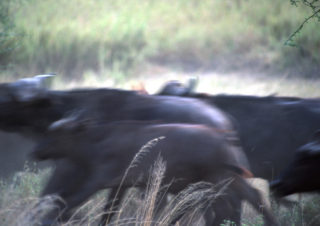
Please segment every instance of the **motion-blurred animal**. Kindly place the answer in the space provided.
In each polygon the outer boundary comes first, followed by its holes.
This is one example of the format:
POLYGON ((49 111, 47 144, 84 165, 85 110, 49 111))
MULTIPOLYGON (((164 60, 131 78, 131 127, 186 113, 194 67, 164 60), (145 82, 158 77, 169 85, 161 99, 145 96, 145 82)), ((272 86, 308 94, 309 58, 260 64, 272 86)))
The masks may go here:
MULTIPOLYGON (((90 118, 102 123, 123 120, 155 120, 162 123, 195 123, 210 126, 230 134, 230 137, 237 139, 234 133, 232 124, 228 117, 220 110, 199 100, 188 98, 145 95, 137 92, 114 89, 85 89, 65 91, 57 91, 49 90, 40 86, 29 84, 34 80, 28 80, 27 83, 25 81, 0 85, 0 93, 4 94, 0 100, 0 129, 7 131, 17 132, 31 137, 37 141, 43 137, 49 125, 65 116, 80 112, 82 119, 90 118)), ((239 157, 249 169, 248 161, 241 151, 238 152, 239 157)), ((242 208, 239 201, 237 206, 233 204, 236 209, 242 208)), ((113 190, 110 194, 114 194, 113 190)))
MULTIPOLYGON (((51 131, 46 134, 46 138, 35 149, 33 156, 40 160, 51 159, 57 160, 66 159, 69 163, 65 165, 59 164, 41 195, 56 194, 62 197, 66 206, 65 212, 66 216, 70 210, 79 205, 100 189, 107 188, 117 188, 122 182, 122 189, 134 186, 145 187, 148 180, 147 172, 159 155, 166 161, 166 173, 162 183, 174 182, 168 187, 168 192, 177 193, 192 183, 202 181, 217 183, 229 178, 234 178, 226 192, 242 200, 247 200, 259 211, 263 214, 267 225, 276 225, 277 223, 270 211, 264 204, 258 191, 250 186, 242 177, 252 175, 243 166, 239 157, 239 150, 228 141, 229 135, 221 130, 197 124, 159 124, 137 121, 124 121, 102 124, 82 123, 71 118, 67 118, 54 123, 51 127, 51 131), (162 136, 166 138, 161 140, 146 153, 144 153, 136 167, 130 169, 123 182, 122 179, 131 161, 142 146, 151 140, 162 136)), ((45 221, 51 223, 58 216, 58 212, 51 212, 45 221)), ((65 206, 62 202, 58 202, 62 210, 65 206)), ((216 226, 223 222, 215 222, 216 226)), ((219 205, 216 209, 223 208, 219 205)))
POLYGON ((48 126, 53 122, 69 114, 80 111, 83 117, 89 117, 102 122, 108 122, 116 120, 160 120, 166 122, 184 122, 204 124, 225 130, 232 130, 232 124, 226 115, 220 110, 201 101, 189 98, 171 97, 145 95, 132 91, 128 91, 117 89, 84 89, 65 91, 55 91, 27 84, 19 82, 15 83, 0 84, 0 129, 5 131, 14 132, 18 132, 22 134, 38 137, 45 132, 48 126))
POLYGON ((320 174, 320 131, 318 131, 310 142, 302 146, 296 151, 293 162, 289 165, 279 178, 271 182, 271 188, 276 195, 280 196, 284 196, 289 195, 295 193, 307 192, 318 191, 320 190, 320 180, 318 177, 320 174))
POLYGON ((224 113, 217 109, 200 101, 186 98, 172 97, 156 97, 137 93, 137 92, 113 89, 86 89, 63 91, 48 90, 46 86, 40 85, 50 77, 37 76, 33 78, 19 80, 16 82, 0 84, 0 130, 6 132, 20 134, 30 139, 28 140, 17 136, 2 134, 6 145, 2 145, 0 152, 0 161, 4 163, 0 165, 1 176, 7 177, 8 175, 12 175, 15 170, 22 169, 28 153, 34 143, 42 137, 50 124, 60 119, 66 115, 81 111, 83 117, 89 117, 101 122, 105 122, 117 120, 158 120, 164 122, 180 122, 197 123, 215 126, 224 130, 232 131, 232 126, 230 121, 224 113), (17 139, 11 145, 7 144, 11 139, 17 139))
POLYGON ((248 158, 250 164, 251 170, 256 177, 260 177, 270 181, 277 177, 293 159, 295 151, 302 145, 306 143, 320 127, 320 99, 269 96, 263 97, 239 95, 211 95, 193 92, 194 86, 188 85, 185 86, 177 81, 167 82, 158 95, 175 95, 180 92, 182 96, 191 97, 200 100, 219 108, 227 114, 233 119, 233 123, 239 136, 241 145, 248 158))

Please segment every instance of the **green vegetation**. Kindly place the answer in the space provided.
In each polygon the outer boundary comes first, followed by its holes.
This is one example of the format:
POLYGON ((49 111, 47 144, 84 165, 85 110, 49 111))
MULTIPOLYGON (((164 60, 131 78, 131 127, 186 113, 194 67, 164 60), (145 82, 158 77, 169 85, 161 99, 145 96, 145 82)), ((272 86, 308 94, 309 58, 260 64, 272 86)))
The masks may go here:
POLYGON ((280 206, 273 202, 273 207, 275 214, 279 220, 280 225, 285 225, 300 226, 307 225, 314 226, 320 224, 320 219, 319 210, 320 198, 319 194, 315 193, 307 193, 296 199, 296 202, 291 204, 292 205, 288 207, 280 206))
POLYGON ((185 70, 234 70, 253 69, 279 71, 290 71, 297 75, 310 75, 315 74, 320 62, 320 34, 319 23, 312 19, 295 38, 298 48, 292 48, 283 44, 290 35, 310 13, 308 8, 291 6, 290 1, 275 0, 271 1, 263 0, 258 3, 253 0, 241 1, 206 0, 200 1, 192 0, 162 1, 142 0, 118 1, 50 0, 46 1, 36 0, 11 0, 10 9, 11 16, 15 25, 14 32, 24 35, 19 38, 19 48, 14 50, 15 73, 25 76, 29 74, 48 72, 52 71, 63 75, 67 78, 81 78, 82 74, 92 71, 104 77, 114 76, 118 79, 123 79, 127 76, 138 74, 147 63, 159 64, 185 70))
POLYGON ((296 46, 293 39, 303 28, 306 23, 307 23, 312 19, 318 19, 319 22, 320 20, 320 4, 319 0, 311 0, 313 1, 305 0, 290 0, 291 4, 296 6, 300 5, 298 6, 302 5, 311 9, 311 15, 306 18, 301 24, 290 36, 285 43, 287 45, 296 46))
POLYGON ((15 32, 15 27, 14 23, 13 18, 10 11, 10 0, 4 0, 0 2, 0 72, 5 69, 7 69, 10 65, 11 61, 11 57, 13 50, 17 45, 17 40, 18 36, 15 32))
MULTIPOLYGON (((4 181, 0 180, 0 225, 6 226, 13 225, 24 225, 22 223, 30 212, 30 210, 36 203, 38 199, 38 196, 46 181, 51 170, 49 169, 45 169, 40 171, 31 169, 26 163, 24 171, 16 173, 10 180, 4 181)), ((27 225, 35 225, 33 224, 24 224, 27 225)))

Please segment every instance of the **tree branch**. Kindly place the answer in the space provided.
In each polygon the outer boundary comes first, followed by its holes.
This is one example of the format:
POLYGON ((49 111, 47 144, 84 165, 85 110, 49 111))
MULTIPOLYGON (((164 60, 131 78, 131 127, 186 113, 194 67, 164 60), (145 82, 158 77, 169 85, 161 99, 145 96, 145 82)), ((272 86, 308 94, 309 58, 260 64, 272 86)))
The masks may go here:
POLYGON ((285 42, 284 45, 292 46, 296 46, 296 44, 294 44, 293 38, 301 31, 303 27, 308 21, 314 17, 318 17, 319 18, 320 8, 316 10, 314 10, 314 13, 304 20, 304 22, 297 28, 295 32, 293 32, 285 42))

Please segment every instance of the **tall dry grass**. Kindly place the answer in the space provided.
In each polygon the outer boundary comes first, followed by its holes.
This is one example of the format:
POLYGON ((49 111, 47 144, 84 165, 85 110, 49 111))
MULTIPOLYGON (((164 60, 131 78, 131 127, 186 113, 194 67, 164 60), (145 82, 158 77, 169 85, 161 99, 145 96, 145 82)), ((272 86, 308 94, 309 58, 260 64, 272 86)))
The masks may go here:
MULTIPOLYGON (((166 208, 156 213, 158 196, 160 194, 164 196, 161 198, 166 198, 166 194, 161 192, 167 188, 160 185, 165 173, 165 163, 160 157, 155 163, 153 167, 150 171, 150 178, 143 197, 139 192, 132 190, 128 194, 126 199, 122 202, 109 225, 116 225, 114 226, 126 225, 145 226, 158 225, 165 226, 170 225, 171 221, 185 213, 189 213, 188 225, 198 224, 201 220, 199 213, 209 205, 220 193, 213 184, 201 182, 191 185, 171 200, 166 208)), ((54 204, 58 197, 50 196, 41 198, 29 196, 29 197, 12 200, 11 205, 1 206, 0 215, 1 225, 6 226, 20 226, 37 225, 41 222, 41 218, 52 209, 56 207, 54 204)), ((81 226, 88 225, 97 225, 103 213, 103 208, 107 200, 105 199, 106 193, 102 192, 97 195, 85 203, 75 211, 68 222, 58 224, 62 226, 77 225, 81 226)))
MULTIPOLYGON (((188 225, 197 224, 201 219, 201 212, 206 209, 223 190, 228 184, 228 182, 224 183, 221 189, 217 190, 217 187, 209 183, 200 182, 196 184, 191 185, 180 193, 174 198, 172 198, 167 207, 162 209, 158 205, 160 199, 167 199, 167 189, 169 185, 162 185, 162 180, 165 174, 165 162, 159 157, 151 169, 148 183, 143 196, 135 189, 131 189, 119 207, 109 224, 117 226, 124 225, 146 226, 157 225, 165 226, 170 225, 172 221, 177 220, 185 214, 189 214, 188 221, 188 225)), ((2 196, 0 200, 0 221, 2 226, 16 226, 39 225, 42 218, 52 210, 56 208, 55 203, 59 198, 54 196, 38 197, 43 183, 40 184, 34 181, 37 188, 36 192, 27 192, 22 196, 14 195, 13 186, 16 186, 14 181, 11 183, 1 185, 3 189, 2 196)), ((58 224, 62 226, 77 225, 98 225, 102 215, 110 213, 104 211, 104 207, 107 202, 114 202, 106 199, 106 192, 100 192, 91 199, 75 210, 68 222, 58 224)), ((130 170, 142 161, 144 156, 162 137, 152 140, 142 147, 136 155, 127 169, 122 181, 124 181, 130 170)), ((39 175, 44 182, 48 176, 48 172, 42 175, 30 171, 19 175, 22 181, 26 177, 34 176, 36 180, 39 175)), ((23 183, 18 184, 23 187, 23 183)))
MULTIPOLYGON (((191 185, 175 196, 168 195, 167 190, 170 185, 163 185, 162 180, 165 174, 165 162, 159 157, 150 170, 148 183, 142 196, 140 189, 130 189, 127 193, 126 197, 115 212, 113 217, 108 225, 121 226, 125 225, 144 226, 158 225, 161 226, 168 226, 173 222, 177 221, 176 225, 204 225, 203 212, 208 210, 217 197, 224 195, 225 190, 231 181, 227 180, 215 185, 209 183, 201 182, 191 185), (165 200, 168 204, 162 208, 159 204, 161 200, 165 200)), ((48 178, 51 170, 36 171, 26 168, 25 172, 17 173, 11 181, 0 183, 0 226, 24 226, 39 225, 43 216, 56 207, 54 202, 60 197, 50 196, 39 198, 40 191, 48 178)), ((311 198, 303 200, 300 207, 297 204, 290 209, 286 209, 274 205, 275 214, 283 225, 317 225, 319 222, 318 214, 320 199, 313 196, 311 198)), ((110 213, 104 211, 104 207, 107 202, 113 202, 113 200, 107 200, 107 191, 101 191, 81 206, 74 211, 69 221, 58 224, 61 226, 71 226, 75 225, 79 226, 98 225, 103 214, 110 213)), ((158 138, 147 143, 137 154, 128 168, 127 172, 138 164, 143 161, 143 157, 160 139, 158 138)), ((258 216, 248 219, 242 219, 242 225, 249 226, 254 226, 263 225, 262 218, 258 216)), ((233 222, 226 221, 223 226, 233 225, 233 222)))

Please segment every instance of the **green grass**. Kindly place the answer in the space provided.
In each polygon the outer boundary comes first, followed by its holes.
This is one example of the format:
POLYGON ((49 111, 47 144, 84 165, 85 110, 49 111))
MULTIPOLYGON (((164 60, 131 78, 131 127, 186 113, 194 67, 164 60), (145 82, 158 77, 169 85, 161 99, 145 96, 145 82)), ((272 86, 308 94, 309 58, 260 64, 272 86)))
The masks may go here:
POLYGON ((121 80, 128 76, 133 75, 147 63, 164 64, 179 70, 210 69, 238 70, 256 68, 263 70, 294 71, 300 75, 309 75, 320 62, 320 34, 319 23, 311 21, 296 38, 298 48, 283 46, 284 42, 310 12, 306 8, 290 6, 290 1, 275 0, 271 1, 263 0, 258 3, 253 0, 242 1, 238 0, 239 4, 221 0, 207 0, 199 1, 191 0, 163 1, 141 0, 120 1, 49 0, 45 1, 37 0, 11 0, 11 15, 17 32, 24 35, 19 39, 19 47, 14 53, 15 73, 40 73, 52 71, 60 73, 67 78, 81 78, 86 71, 94 71, 104 77, 112 76, 121 80))

